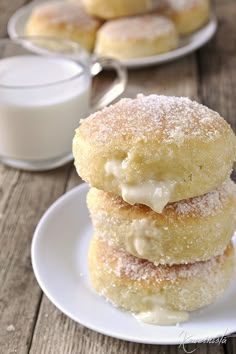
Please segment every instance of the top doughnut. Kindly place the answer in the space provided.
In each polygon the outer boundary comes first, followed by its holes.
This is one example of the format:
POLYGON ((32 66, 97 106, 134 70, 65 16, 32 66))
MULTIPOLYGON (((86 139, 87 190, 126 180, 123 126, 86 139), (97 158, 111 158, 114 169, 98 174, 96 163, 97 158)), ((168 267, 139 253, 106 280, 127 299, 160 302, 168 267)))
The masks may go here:
POLYGON ((92 15, 106 20, 121 17, 136 15, 146 13, 152 10, 162 9, 165 5, 166 0, 118 0, 120 1, 114 0, 81 0, 87 12, 92 15))
POLYGON ((136 99, 122 99, 117 103, 93 114, 82 122, 81 126, 76 131, 73 143, 73 148, 76 169, 82 178, 96 188, 122 196, 124 200, 130 204, 138 203, 147 205, 160 214, 167 203, 202 195, 214 189, 223 183, 230 174, 236 151, 236 138, 232 130, 225 120, 217 113, 202 105, 187 98, 159 96, 155 95, 146 96, 138 95, 136 99))

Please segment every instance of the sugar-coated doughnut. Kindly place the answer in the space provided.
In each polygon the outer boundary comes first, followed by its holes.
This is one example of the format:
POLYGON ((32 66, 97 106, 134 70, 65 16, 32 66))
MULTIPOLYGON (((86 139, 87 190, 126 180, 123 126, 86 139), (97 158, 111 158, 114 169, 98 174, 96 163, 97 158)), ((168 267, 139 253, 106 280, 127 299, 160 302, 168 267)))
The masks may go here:
POLYGON ((99 17, 103 19, 110 19, 127 16, 142 14, 152 10, 162 9, 165 4, 165 0, 122 0, 116 1, 118 0, 82 0, 84 6, 87 12, 94 16, 99 17))
POLYGON ((106 22, 99 30, 97 34, 97 38, 95 48, 95 52, 99 55, 113 57, 119 59, 124 59, 149 56, 169 51, 177 47, 178 43, 178 36, 176 28, 172 21, 165 17, 153 14, 155 15, 145 15, 133 17, 122 18, 106 22))
POLYGON ((79 42, 84 47, 89 51, 93 51, 97 31, 101 24, 99 20, 93 18, 89 15, 85 13, 84 9, 78 4, 72 2, 52 1, 51 2, 40 4, 35 7, 26 25, 25 32, 27 35, 34 36, 46 36, 67 39, 79 42))
POLYGON ((235 213, 236 205, 236 185, 231 180, 227 180, 222 186, 213 191, 202 196, 169 204, 164 209, 162 214, 156 213, 146 206, 138 204, 131 206, 123 201, 121 197, 92 188, 89 192, 87 198, 88 207, 90 212, 95 232, 112 246, 140 258, 146 259, 156 264, 178 264, 190 263, 207 260, 217 255, 221 254, 229 243, 236 228, 236 217, 235 213))
POLYGON ((136 99, 122 99, 117 103, 91 115, 85 119, 77 130, 73 142, 73 150, 76 168, 79 175, 93 187, 122 196, 125 201, 132 205, 136 203, 147 205, 157 212, 161 212, 167 203, 198 196, 213 190, 222 184, 230 175, 236 152, 236 138, 232 130, 225 120, 217 113, 202 105, 187 98, 159 96, 155 95, 145 96, 139 94, 136 99))
POLYGON ((210 0, 167 0, 167 6, 165 10, 164 9, 164 14, 170 18, 175 24, 178 30, 181 35, 187 35, 199 29, 209 21, 210 13, 210 0))
POLYGON ((89 266, 91 285, 97 292, 115 305, 137 314, 137 317, 143 321, 160 324, 171 324, 184 321, 188 319, 188 314, 184 311, 191 311, 212 303, 220 297, 231 281, 234 273, 234 253, 232 243, 228 246, 223 255, 215 257, 208 261, 184 265, 178 265, 168 266, 162 265, 156 266, 152 263, 135 257, 111 247, 98 236, 94 236, 90 244, 89 257, 89 266))

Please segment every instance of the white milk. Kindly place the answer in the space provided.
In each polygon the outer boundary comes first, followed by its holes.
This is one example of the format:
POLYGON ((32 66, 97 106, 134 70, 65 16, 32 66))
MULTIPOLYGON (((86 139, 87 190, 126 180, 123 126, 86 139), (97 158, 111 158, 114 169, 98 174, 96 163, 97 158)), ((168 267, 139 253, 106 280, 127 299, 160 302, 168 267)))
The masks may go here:
POLYGON ((72 139, 74 135, 74 130, 78 127, 80 119, 86 117, 89 112, 90 86, 90 76, 82 66, 73 60, 63 58, 43 57, 31 55, 11 57, 0 60, 0 156, 28 161, 39 161, 52 159, 71 153, 72 147, 72 139))

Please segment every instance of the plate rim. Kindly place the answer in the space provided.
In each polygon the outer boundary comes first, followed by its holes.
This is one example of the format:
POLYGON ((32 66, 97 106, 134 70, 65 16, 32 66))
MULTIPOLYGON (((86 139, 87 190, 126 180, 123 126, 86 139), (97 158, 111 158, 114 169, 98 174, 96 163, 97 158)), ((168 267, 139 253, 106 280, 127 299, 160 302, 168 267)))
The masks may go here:
MULTIPOLYGON (((216 16, 212 13, 210 17, 209 22, 204 26, 198 30, 194 32, 185 38, 199 36, 200 32, 205 32, 205 36, 202 34, 202 38, 198 38, 198 40, 191 40, 190 43, 167 52, 147 57, 135 58, 120 60, 120 63, 124 66, 129 69, 136 69, 150 66, 159 65, 170 62, 170 61, 174 61, 191 53, 198 49, 204 45, 213 37, 217 30, 218 26, 218 21, 216 16)), ((17 23, 20 18, 28 14, 29 15, 35 5, 45 2, 47 0, 34 0, 33 2, 23 6, 18 9, 10 18, 7 25, 7 31, 10 38, 13 39, 18 37, 22 35, 22 34, 17 33, 16 29, 17 23)))
MULTIPOLYGON (((68 310, 67 310, 62 306, 60 304, 50 292, 44 284, 44 282, 39 273, 39 269, 36 263, 36 257, 37 243, 40 239, 38 235, 40 234, 41 227, 44 223, 44 222, 58 206, 64 203, 64 201, 68 199, 75 194, 85 191, 87 191, 89 187, 87 183, 81 183, 81 184, 73 188, 67 192, 62 195, 52 203, 42 216, 39 221, 34 232, 31 245, 31 259, 33 271, 36 279, 41 289, 54 306, 58 309, 65 315, 71 319, 89 329, 107 336, 118 339, 136 343, 148 344, 161 345, 180 345, 184 342, 180 340, 171 340, 171 336, 167 341, 160 338, 155 340, 143 338, 144 337, 137 338, 129 337, 129 335, 124 334, 120 335, 120 334, 113 331, 109 331, 101 329, 94 325, 83 320, 81 321, 68 310)), ((194 335, 194 341, 188 341, 188 343, 198 343, 198 341, 208 340, 212 340, 217 338, 222 337, 222 332, 218 333, 218 334, 202 336, 202 333, 194 335)), ((227 333, 227 337, 228 336, 236 331, 234 331, 227 333)))

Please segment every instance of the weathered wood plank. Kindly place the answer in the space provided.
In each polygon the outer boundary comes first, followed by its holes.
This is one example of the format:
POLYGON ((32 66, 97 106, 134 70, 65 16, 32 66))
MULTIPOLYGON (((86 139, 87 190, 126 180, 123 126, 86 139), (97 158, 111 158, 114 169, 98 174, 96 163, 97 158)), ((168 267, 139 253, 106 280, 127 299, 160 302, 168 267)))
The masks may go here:
POLYGON ((216 10, 219 21, 219 28, 216 36, 204 47, 198 52, 200 79, 200 95, 203 102, 213 109, 221 113, 224 118, 228 120, 236 132, 236 118, 235 114, 236 110, 236 54, 235 56, 236 50, 236 2, 233 0, 221 1, 223 0, 216 0, 216 10))
MULTIPOLYGON (((0 285, 0 353, 27 353, 31 339, 38 308, 42 293, 37 284, 32 272, 30 256, 30 247, 32 235, 39 218, 48 206, 64 192, 66 181, 68 176, 69 166, 49 173, 30 174, 7 168, 0 166, 0 285)), ((9 19, 16 9, 30 1, 27 0, 0 0, 0 37, 6 36, 6 26, 9 19)))
MULTIPOLYGON (((236 41, 236 2, 232 0, 223 1, 219 0, 215 0, 215 7, 217 16, 219 20, 219 28, 217 34, 212 41, 198 52, 199 71, 200 79, 199 94, 204 104, 221 113, 224 118, 230 123, 236 133, 236 98, 236 41)), ((225 347, 228 353, 236 353, 236 338, 229 338, 225 347)), ((236 177, 235 169, 233 175, 234 181, 236 177)))
POLYGON ((228 342, 224 345, 225 351, 226 354, 235 354, 236 352, 236 334, 234 338, 230 337, 227 341, 228 342))
POLYGON ((9 0, 11 1, 5 0, 0 0, 0 37, 5 37, 7 34, 7 29, 6 31, 8 21, 11 15, 19 8, 30 1, 31 0, 9 0))
POLYGON ((66 181, 68 176, 69 166, 51 172, 43 173, 26 173, 0 166, 0 211, 1 215, 0 226, 0 326, 0 352, 6 354, 16 351, 21 354, 27 353, 36 319, 38 306, 41 298, 41 291, 37 284, 32 271, 30 256, 30 246, 33 233, 39 219, 48 206, 64 192, 66 181))
POLYGON ((138 71, 133 70, 129 72, 129 84, 123 96, 130 97, 135 97, 137 93, 152 94, 157 94, 183 96, 187 96, 193 99, 198 99, 197 69, 195 59, 195 55, 190 55, 183 59, 164 65, 142 69, 138 71))

